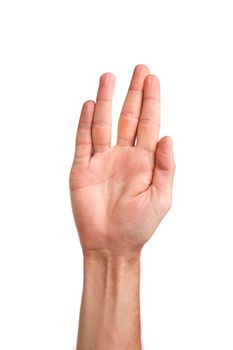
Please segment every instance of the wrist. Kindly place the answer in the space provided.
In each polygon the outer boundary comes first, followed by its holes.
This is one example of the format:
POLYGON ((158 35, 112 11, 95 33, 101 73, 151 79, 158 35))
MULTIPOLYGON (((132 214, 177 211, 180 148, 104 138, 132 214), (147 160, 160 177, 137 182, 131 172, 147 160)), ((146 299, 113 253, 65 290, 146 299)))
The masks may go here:
POLYGON ((140 309, 139 300, 140 268, 140 254, 141 250, 131 251, 113 251, 105 249, 101 250, 84 250, 84 280, 82 301, 82 305, 80 313, 80 325, 79 329, 81 330, 78 339, 78 344, 77 349, 90 349, 94 347, 97 349, 106 349, 113 348, 132 350, 141 350, 140 327, 140 309), (85 343, 86 348, 81 347, 85 343))
POLYGON ((123 284, 128 278, 133 279, 139 279, 140 271, 140 258, 141 250, 131 251, 112 251, 105 249, 107 250, 89 250, 84 252, 84 281, 85 285, 87 284, 94 283, 94 281, 100 285, 106 283, 111 284, 113 287, 115 283, 119 284, 123 284))
POLYGON ((88 264, 88 263, 93 261, 97 264, 99 263, 103 264, 107 263, 109 264, 120 265, 124 265, 137 263, 140 259, 141 251, 143 249, 139 248, 141 249, 129 250, 120 250, 114 251, 109 249, 87 250, 83 250, 84 264, 88 264))
POLYGON ((115 344, 115 348, 134 350, 141 350, 140 329, 139 284, 140 286, 140 256, 141 250, 131 251, 123 251, 95 250, 89 251, 84 251, 84 285, 82 303, 82 312, 85 316, 91 331, 90 344, 87 349, 92 348, 95 339, 96 349, 105 349, 109 348, 109 344, 115 344))

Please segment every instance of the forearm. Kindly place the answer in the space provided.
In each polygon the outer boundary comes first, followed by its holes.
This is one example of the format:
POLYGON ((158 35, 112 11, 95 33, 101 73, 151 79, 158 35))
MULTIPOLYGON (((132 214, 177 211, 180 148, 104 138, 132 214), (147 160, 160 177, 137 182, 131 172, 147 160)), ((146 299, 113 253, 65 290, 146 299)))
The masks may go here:
POLYGON ((83 293, 80 312, 79 328, 77 346, 77 350, 101 350, 105 349, 112 350, 118 349, 125 350, 141 350, 140 325, 139 282, 140 284, 140 252, 114 253, 102 250, 103 251, 91 251, 84 253, 84 280, 83 293))

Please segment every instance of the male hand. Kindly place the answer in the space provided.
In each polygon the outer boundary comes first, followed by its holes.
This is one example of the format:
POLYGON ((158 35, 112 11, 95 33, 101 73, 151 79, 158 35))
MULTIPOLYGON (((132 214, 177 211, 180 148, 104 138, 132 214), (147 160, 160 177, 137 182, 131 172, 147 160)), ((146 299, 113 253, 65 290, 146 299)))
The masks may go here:
POLYGON ((160 118, 160 84, 157 77, 149 73, 149 69, 144 65, 139 65, 135 68, 119 119, 118 128, 117 144, 111 147, 111 114, 112 100, 115 83, 115 76, 110 73, 103 74, 100 79, 96 102, 89 100, 83 104, 77 132, 75 154, 69 177, 72 208, 75 221, 82 247, 84 251, 95 250, 123 251, 140 250, 144 244, 151 236, 171 206, 172 198, 172 188, 175 166, 171 137, 166 136, 159 140, 160 118))

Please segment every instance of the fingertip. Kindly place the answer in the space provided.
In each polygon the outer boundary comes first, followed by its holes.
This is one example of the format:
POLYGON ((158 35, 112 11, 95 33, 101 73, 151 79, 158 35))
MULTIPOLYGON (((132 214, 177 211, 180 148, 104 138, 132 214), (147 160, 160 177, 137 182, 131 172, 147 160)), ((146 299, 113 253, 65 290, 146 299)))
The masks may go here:
POLYGON ((158 143, 156 151, 156 164, 158 168, 165 170, 173 170, 175 166, 174 156, 173 147, 173 141, 171 137, 169 136, 163 136, 158 143))
POLYGON ((171 147, 172 149, 173 147, 173 139, 169 136, 167 136, 165 137, 167 145, 171 147))
MULTIPOLYGON (((153 103, 157 105, 160 111, 161 90, 160 87, 160 83, 159 79, 156 75, 152 74, 150 74, 145 77, 144 86, 144 101, 147 99, 151 100, 151 105, 153 103)), ((160 118, 160 114, 158 114, 158 118, 160 118)), ((158 113, 160 112, 159 110, 158 113)))
POLYGON ((169 149, 173 149, 173 139, 169 136, 164 136, 164 137, 160 139, 159 143, 161 147, 167 148, 169 149))
POLYGON ((81 114, 81 118, 84 119, 88 118, 89 120, 89 116, 93 117, 94 112, 95 108, 95 101, 91 100, 86 100, 83 104, 81 114))
POLYGON ((88 109, 92 109, 95 105, 95 101, 93 100, 87 100, 83 103, 83 107, 84 107, 88 109))
POLYGON ((138 90, 142 92, 145 80, 149 73, 149 69, 146 65, 140 64, 134 68, 134 69, 130 84, 129 89, 132 90, 138 90))
POLYGON ((106 72, 100 76, 99 85, 97 93, 97 100, 107 101, 111 101, 113 97, 115 86, 115 75, 109 72, 106 72))
POLYGON ((150 87, 155 88, 158 90, 160 90, 160 81, 158 77, 156 75, 152 74, 148 74, 145 79, 145 87, 150 88, 150 87))
POLYGON ((107 72, 103 73, 100 77, 100 82, 103 84, 115 83, 116 77, 113 73, 109 72, 107 72))
POLYGON ((149 75, 150 70, 148 66, 144 64, 137 64, 134 69, 135 72, 143 72, 141 71, 148 73, 149 75))

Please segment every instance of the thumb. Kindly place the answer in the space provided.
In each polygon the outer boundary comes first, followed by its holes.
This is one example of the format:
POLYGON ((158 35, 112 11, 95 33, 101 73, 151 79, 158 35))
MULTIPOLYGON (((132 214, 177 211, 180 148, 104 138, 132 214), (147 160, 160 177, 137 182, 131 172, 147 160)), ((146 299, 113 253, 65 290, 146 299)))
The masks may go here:
POLYGON ((173 150, 173 140, 168 136, 164 136, 166 137, 161 138, 157 145, 155 156, 155 164, 153 176, 152 180, 152 184, 156 187, 157 192, 163 200, 171 205, 172 191, 173 182, 175 170, 175 164, 173 150))

